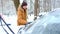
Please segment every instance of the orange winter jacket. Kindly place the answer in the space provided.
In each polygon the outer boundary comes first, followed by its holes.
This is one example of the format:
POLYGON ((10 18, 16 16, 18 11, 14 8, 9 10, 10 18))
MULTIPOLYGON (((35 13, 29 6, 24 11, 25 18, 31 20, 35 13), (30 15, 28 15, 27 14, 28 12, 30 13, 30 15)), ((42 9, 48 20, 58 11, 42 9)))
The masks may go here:
POLYGON ((18 17, 17 22, 18 27, 20 25, 25 25, 27 22, 27 12, 23 10, 24 9, 19 6, 18 8, 17 15, 17 19, 18 17))

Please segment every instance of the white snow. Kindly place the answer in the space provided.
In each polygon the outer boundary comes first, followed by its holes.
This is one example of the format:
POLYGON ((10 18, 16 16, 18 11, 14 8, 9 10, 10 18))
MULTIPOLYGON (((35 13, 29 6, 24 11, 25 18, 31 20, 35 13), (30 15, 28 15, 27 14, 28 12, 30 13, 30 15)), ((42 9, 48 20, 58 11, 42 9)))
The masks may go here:
POLYGON ((34 21, 34 14, 30 15, 28 15, 28 17, 27 21, 30 22, 34 21))

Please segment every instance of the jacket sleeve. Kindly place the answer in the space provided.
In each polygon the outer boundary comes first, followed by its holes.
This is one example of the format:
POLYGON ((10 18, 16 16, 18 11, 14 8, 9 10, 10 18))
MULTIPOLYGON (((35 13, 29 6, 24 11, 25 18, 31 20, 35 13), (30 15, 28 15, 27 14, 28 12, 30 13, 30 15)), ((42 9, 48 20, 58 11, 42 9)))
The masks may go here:
POLYGON ((25 25, 27 21, 22 18, 22 13, 19 7, 18 9, 18 13, 17 11, 18 17, 18 21, 19 23, 24 25, 24 23, 25 25))

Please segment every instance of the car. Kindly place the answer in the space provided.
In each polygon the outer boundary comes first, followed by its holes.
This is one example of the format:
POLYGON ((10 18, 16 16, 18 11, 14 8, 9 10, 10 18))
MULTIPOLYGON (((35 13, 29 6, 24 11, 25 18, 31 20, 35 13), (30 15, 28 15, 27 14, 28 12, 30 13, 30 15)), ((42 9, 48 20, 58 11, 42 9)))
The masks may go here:
POLYGON ((27 26, 20 31, 19 29, 20 33, 21 34, 60 34, 60 8, 55 8, 57 9, 52 10, 54 11, 50 11, 46 14, 48 15, 44 15, 40 16, 41 17, 37 19, 27 26))

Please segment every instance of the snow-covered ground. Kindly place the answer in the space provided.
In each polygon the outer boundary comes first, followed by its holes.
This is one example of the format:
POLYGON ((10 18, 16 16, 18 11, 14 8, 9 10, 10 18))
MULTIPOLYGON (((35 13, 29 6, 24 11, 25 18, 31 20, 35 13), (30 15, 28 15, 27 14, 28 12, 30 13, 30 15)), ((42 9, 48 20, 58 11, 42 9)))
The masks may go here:
MULTIPOLYGON (((10 27, 16 34, 18 29, 17 22, 17 16, 15 15, 10 16, 4 15, 2 17, 6 22, 7 24, 11 24, 10 27)), ((5 29, 7 29, 7 31, 11 34, 7 28, 8 27, 4 26, 5 29)), ((3 34, 5 33, 1 32, 0 33, 4 33, 3 34)), ((4 24, 4 23, 3 22, 3 24, 4 24)), ((1 28, 1 25, 0 27, 1 28)), ((0 30, 1 30, 2 29, 0 29, 0 30)))

